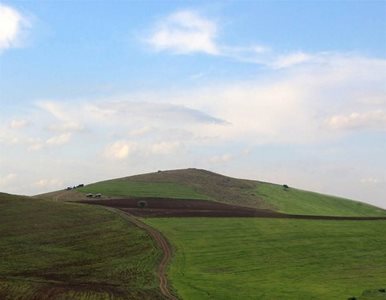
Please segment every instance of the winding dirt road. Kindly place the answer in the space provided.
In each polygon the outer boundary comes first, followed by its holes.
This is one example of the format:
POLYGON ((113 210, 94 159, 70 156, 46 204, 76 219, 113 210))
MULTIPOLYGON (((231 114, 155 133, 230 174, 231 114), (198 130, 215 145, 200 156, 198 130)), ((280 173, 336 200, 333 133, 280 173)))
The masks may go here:
POLYGON ((142 222, 132 215, 128 214, 116 209, 106 208, 120 214, 122 216, 128 220, 136 226, 144 230, 155 240, 157 244, 161 249, 163 253, 163 256, 157 270, 157 275, 159 279, 159 287, 163 296, 167 299, 174 300, 179 299, 173 295, 170 291, 168 282, 166 274, 167 267, 172 257, 172 250, 170 245, 165 237, 158 231, 152 227, 142 222))

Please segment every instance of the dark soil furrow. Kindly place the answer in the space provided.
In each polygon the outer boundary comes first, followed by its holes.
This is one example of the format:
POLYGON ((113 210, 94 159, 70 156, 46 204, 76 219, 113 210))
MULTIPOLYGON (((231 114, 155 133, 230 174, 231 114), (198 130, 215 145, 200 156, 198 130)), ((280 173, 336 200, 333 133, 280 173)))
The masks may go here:
POLYGON ((204 200, 184 199, 156 198, 126 198, 124 199, 94 200, 83 200, 79 202, 90 204, 100 205, 119 209, 129 214, 142 217, 249 217, 272 218, 284 218, 313 220, 385 220, 386 217, 333 216, 307 215, 302 215, 286 214, 266 209, 256 209, 252 208, 226 204, 213 201, 204 200), (141 207, 141 202, 144 207, 141 207))

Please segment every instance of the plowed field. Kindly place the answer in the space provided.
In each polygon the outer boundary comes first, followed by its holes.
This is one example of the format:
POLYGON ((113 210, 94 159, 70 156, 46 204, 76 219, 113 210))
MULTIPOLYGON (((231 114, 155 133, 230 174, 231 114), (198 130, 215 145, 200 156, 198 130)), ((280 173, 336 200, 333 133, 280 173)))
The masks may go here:
POLYGON ((151 197, 147 198, 128 198, 120 199, 98 200, 82 200, 81 203, 100 205, 116 208, 136 216, 145 217, 252 217, 275 218, 313 219, 340 220, 373 220, 386 219, 386 217, 345 217, 331 216, 297 215, 279 213, 271 210, 263 209, 257 209, 226 204, 213 201, 203 200, 184 199, 156 198, 151 197), (145 207, 140 207, 142 201, 145 207))

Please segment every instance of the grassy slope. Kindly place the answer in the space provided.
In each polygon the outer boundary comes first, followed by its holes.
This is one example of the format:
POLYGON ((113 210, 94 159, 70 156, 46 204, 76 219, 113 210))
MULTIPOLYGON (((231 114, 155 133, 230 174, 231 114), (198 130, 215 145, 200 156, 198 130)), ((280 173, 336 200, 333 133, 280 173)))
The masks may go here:
POLYGON ((0 193, 0 299, 105 299, 111 297, 115 299, 154 299, 161 298, 154 270, 161 254, 147 234, 113 213, 99 207, 86 206, 14 196, 0 193))
POLYGON ((152 197, 184 198, 199 199, 209 199, 209 197, 199 193, 190 187, 176 183, 163 182, 129 181, 122 179, 118 179, 116 180, 110 180, 88 185, 82 188, 77 189, 78 191, 86 193, 102 193, 103 195, 114 196, 152 197))
POLYGON ((373 206, 358 202, 344 199, 290 188, 288 191, 284 191, 282 186, 254 181, 232 178, 203 170, 195 169, 165 171, 134 176, 96 183, 76 190, 85 193, 89 192, 100 193, 110 196, 132 196, 143 197, 147 196, 181 198, 204 199, 210 199, 226 203, 250 207, 276 210, 287 213, 317 215, 354 216, 361 216, 370 215, 375 216, 386 215, 386 211, 373 206))
MULTIPOLYGON (((170 268, 169 273, 173 286, 184 299, 302 299, 347 299, 348 297, 361 295, 364 290, 386 288, 386 221, 325 221, 254 219, 165 218, 163 219, 146 219, 147 223, 162 231, 176 249, 175 258, 170 268)), ((365 297, 358 299, 373 299, 365 297)))
POLYGON ((256 195, 275 207, 277 211, 293 214, 322 215, 339 216, 366 216, 370 215, 375 216, 386 216, 386 211, 376 207, 360 202, 321 194, 317 193, 300 190, 294 188, 284 189, 282 186, 268 183, 259 183, 254 191, 256 195))

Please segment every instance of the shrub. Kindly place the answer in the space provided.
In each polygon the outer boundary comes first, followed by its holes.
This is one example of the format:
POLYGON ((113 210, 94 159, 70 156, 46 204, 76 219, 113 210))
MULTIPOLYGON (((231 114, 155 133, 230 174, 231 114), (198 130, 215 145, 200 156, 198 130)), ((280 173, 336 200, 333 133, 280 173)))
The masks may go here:
POLYGON ((147 202, 143 200, 139 201, 138 200, 137 205, 138 207, 143 208, 147 207, 147 202))

